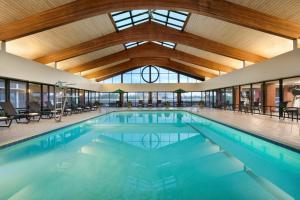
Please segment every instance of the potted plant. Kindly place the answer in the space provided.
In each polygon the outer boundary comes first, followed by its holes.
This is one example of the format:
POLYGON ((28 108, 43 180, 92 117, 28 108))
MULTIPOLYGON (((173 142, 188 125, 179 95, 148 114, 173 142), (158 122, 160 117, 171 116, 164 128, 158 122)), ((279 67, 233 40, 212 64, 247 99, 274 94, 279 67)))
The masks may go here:
POLYGON ((170 106, 170 102, 168 101, 165 102, 165 107, 168 109, 170 106))
POLYGON ((132 102, 130 101, 128 101, 127 106, 129 108, 133 107, 132 106, 132 102))
POLYGON ((201 108, 204 108, 205 104, 204 101, 200 101, 198 105, 200 109, 201 108))

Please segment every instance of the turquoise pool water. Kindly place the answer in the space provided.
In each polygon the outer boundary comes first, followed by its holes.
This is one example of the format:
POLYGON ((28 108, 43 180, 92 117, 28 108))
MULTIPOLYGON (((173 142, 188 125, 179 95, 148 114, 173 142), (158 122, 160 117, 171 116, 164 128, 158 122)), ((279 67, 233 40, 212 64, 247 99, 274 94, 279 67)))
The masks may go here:
POLYGON ((21 200, 110 200, 187 200, 212 199, 239 200, 300 199, 300 154, 281 147, 225 126, 186 112, 171 111, 125 112, 113 113, 86 121, 51 133, 35 139, 9 147, 0 151, 0 199, 21 200))

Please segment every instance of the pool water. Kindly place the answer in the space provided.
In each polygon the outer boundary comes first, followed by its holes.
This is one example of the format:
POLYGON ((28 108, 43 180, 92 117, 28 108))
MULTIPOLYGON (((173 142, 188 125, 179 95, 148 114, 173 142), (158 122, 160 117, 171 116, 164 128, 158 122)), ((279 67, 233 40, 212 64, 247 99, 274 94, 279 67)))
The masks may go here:
POLYGON ((173 111, 137 111, 135 112, 116 112, 95 118, 4 149, 0 151, 0 199, 23 200, 125 200, 179 200, 220 199, 237 200, 300 199, 300 154, 257 138, 239 131, 187 112, 173 111))

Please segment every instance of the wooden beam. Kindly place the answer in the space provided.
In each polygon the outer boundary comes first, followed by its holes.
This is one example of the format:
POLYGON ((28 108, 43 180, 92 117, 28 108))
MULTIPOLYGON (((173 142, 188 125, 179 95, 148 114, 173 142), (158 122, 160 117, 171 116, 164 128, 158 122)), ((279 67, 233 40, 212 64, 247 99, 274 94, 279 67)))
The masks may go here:
POLYGON ((76 0, 76 1, 48 10, 44 11, 22 19, 6 24, 0 26, 0 40, 5 41, 12 40, 56 27, 73 22, 91 17, 116 11, 135 9, 160 9, 181 10, 208 16, 223 20, 232 23, 257 30, 291 39, 300 38, 300 25, 296 23, 285 20, 269 15, 232 3, 222 0, 138 0, 140 1, 132 0, 76 0))
POLYGON ((206 59, 189 54, 181 51, 175 50, 150 42, 147 43, 127 50, 126 50, 110 55, 97 59, 81 65, 70 68, 65 71, 72 73, 76 73, 84 71, 93 69, 99 67, 113 63, 128 59, 142 57, 154 57, 167 58, 171 58, 183 61, 189 63, 204 67, 209 69, 226 72, 231 72, 235 70, 235 68, 217 63, 206 59))
POLYGON ((46 64, 48 63, 61 61, 95 51, 120 44, 137 41, 167 41, 175 43, 182 44, 218 54, 236 59, 242 60, 246 60, 254 63, 262 61, 267 59, 261 56, 220 43, 195 35, 185 32, 173 29, 163 25, 157 24, 159 23, 149 22, 150 23, 145 23, 117 32, 106 35, 74 46, 39 58, 35 59, 35 61, 46 64))
POLYGON ((114 76, 129 70, 133 69, 147 65, 153 65, 162 67, 180 72, 201 78, 205 77, 209 77, 212 78, 217 76, 217 75, 192 67, 181 64, 166 58, 147 57, 145 58, 142 57, 138 58, 134 58, 129 61, 124 63, 118 64, 114 66, 94 72, 83 77, 90 79, 95 78, 105 79, 109 76, 114 76))

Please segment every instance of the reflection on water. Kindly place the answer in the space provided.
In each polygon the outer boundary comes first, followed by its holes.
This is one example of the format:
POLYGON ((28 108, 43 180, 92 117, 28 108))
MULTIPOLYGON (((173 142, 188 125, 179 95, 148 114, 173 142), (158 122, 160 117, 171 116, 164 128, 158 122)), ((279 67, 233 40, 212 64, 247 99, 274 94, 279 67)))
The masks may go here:
POLYGON ((299 155, 295 153, 258 139, 196 116, 183 112, 125 112, 111 114, 60 130, 37 139, 0 151, 0 199, 126 199, 190 199, 299 199, 299 193, 297 189, 300 184, 299 155))

